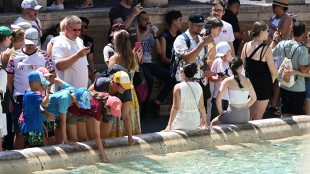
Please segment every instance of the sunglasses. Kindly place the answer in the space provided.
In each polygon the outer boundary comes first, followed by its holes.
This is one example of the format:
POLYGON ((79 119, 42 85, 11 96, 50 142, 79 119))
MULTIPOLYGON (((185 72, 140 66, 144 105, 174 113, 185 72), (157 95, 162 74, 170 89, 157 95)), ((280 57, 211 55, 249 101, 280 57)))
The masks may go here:
POLYGON ((77 31, 81 31, 83 29, 71 29, 76 32, 77 31))
POLYGON ((212 11, 219 13, 223 12, 223 10, 219 9, 212 9, 212 11))
POLYGON ((84 29, 88 29, 88 25, 82 25, 83 30, 84 29))

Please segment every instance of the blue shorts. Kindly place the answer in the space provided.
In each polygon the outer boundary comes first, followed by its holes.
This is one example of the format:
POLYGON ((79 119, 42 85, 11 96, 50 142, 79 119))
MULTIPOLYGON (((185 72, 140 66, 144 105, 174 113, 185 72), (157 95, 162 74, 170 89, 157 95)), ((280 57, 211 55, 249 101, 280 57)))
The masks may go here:
POLYGON ((304 99, 309 100, 310 100, 310 78, 309 77, 305 77, 306 92, 306 98, 304 99))
POLYGON ((108 115, 110 116, 107 116, 107 119, 108 121, 113 123, 115 118, 116 117, 112 115, 108 115))

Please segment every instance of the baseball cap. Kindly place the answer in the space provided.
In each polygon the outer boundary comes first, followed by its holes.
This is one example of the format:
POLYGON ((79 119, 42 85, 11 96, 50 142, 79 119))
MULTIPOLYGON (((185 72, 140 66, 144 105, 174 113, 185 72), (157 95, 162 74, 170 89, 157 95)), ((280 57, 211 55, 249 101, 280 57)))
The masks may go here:
POLYGON ((11 30, 7 27, 5 26, 1 26, 0 29, 0 35, 4 35, 8 36, 12 34, 11 30))
POLYGON ((224 56, 227 52, 227 51, 231 50, 231 48, 229 44, 228 43, 228 42, 223 41, 219 43, 216 45, 216 57, 220 57, 224 56))
POLYGON ((121 100, 117 97, 113 96, 109 96, 107 101, 106 104, 106 105, 110 107, 111 112, 113 116, 121 116, 121 110, 122 104, 121 100))
POLYGON ((203 26, 205 24, 204 21, 204 16, 200 13, 193 13, 189 16, 189 20, 187 21, 190 21, 196 25, 199 26, 203 26))
POLYGON ((24 35, 25 41, 25 45, 30 44, 32 44, 37 45, 39 37, 38 31, 34 28, 29 28, 31 29, 27 29, 25 32, 25 37, 24 35))
POLYGON ((113 82, 114 81, 120 84, 121 84, 122 87, 127 90, 133 88, 133 85, 132 85, 128 75, 126 72, 122 71, 119 71, 115 73, 113 78, 113 82))
POLYGON ((45 85, 49 85, 50 83, 51 82, 47 81, 42 72, 35 70, 31 72, 30 72, 28 76, 29 80, 29 82, 40 82, 45 85))
POLYGON ((45 77, 48 76, 53 76, 55 75, 51 73, 44 67, 40 67, 36 70, 42 72, 45 77))
POLYGON ((13 29, 21 29, 25 31, 28 29, 32 28, 31 24, 30 24, 27 22, 21 22, 17 24, 12 24, 11 27, 13 29))
POLYGON ((36 0, 23 0, 21 4, 21 7, 24 8, 30 8, 34 10, 38 10, 43 7, 40 5, 39 6, 36 0))
POLYGON ((81 88, 80 88, 76 90, 75 91, 75 96, 78 101, 81 108, 84 109, 90 109, 91 107, 90 103, 91 95, 87 88, 83 87, 81 88))
POLYGON ((273 4, 283 7, 288 7, 288 0, 274 0, 273 3, 273 4))
POLYGON ((112 24, 110 37, 112 37, 116 31, 123 30, 121 29, 125 30, 125 25, 120 23, 118 23, 113 25, 112 24))

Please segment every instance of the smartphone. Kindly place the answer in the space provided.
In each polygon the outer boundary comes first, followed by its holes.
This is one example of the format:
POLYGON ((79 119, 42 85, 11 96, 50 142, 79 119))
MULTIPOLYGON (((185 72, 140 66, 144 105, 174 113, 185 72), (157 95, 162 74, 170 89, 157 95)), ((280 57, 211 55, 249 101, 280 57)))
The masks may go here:
POLYGON ((134 50, 137 51, 141 46, 141 42, 137 42, 136 41, 134 50))
POLYGON ((91 50, 92 44, 92 42, 88 42, 86 45, 87 48, 88 46, 91 50))
POLYGON ((280 35, 280 38, 284 38, 283 37, 280 33, 279 29, 277 27, 277 31, 280 35))
POLYGON ((219 76, 222 77, 225 75, 221 72, 216 74, 219 76))

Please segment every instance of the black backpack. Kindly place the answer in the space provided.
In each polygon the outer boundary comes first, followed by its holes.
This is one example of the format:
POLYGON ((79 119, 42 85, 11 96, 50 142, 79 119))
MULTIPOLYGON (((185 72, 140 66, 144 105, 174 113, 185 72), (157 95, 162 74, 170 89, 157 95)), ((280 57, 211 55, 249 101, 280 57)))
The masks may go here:
MULTIPOLYGON (((175 78, 176 73, 177 69, 178 65, 179 67, 179 62, 180 62, 182 58, 180 57, 178 61, 175 60, 175 51, 173 47, 172 49, 171 56, 170 61, 171 59, 170 72, 170 76, 173 78, 175 78)), ((186 33, 182 33, 183 37, 184 36, 186 43, 187 47, 190 48, 190 39, 186 33)))

